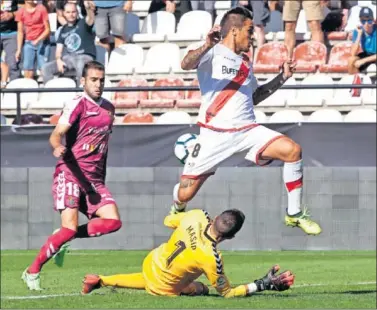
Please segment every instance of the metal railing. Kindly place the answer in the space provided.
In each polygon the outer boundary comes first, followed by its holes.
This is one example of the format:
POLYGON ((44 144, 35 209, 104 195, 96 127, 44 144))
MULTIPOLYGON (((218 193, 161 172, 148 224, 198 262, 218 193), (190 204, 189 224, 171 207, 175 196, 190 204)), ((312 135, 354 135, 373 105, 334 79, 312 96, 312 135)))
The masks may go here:
MULTIPOLYGON (((19 125, 21 125, 21 93, 35 93, 76 92, 82 92, 84 88, 78 87, 74 88, 9 88, 1 89, 0 94, 15 93, 17 102, 16 112, 19 125)), ((147 91, 195 91, 199 90, 199 86, 174 86, 166 87, 162 86, 158 87, 148 86, 142 86, 140 87, 105 87, 103 92, 124 92, 147 91)), ((349 84, 315 84, 311 85, 283 85, 280 89, 284 90, 293 89, 298 89, 296 90, 305 89, 371 89, 376 88, 376 84, 361 84, 357 85, 349 84)))

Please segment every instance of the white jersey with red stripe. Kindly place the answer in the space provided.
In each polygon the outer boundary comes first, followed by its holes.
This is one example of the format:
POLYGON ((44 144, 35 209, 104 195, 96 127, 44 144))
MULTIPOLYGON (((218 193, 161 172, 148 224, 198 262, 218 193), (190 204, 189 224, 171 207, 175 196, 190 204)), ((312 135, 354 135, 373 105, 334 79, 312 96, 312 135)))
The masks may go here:
POLYGON ((198 79, 202 96, 202 100, 198 120, 198 125, 202 127, 225 130, 234 130, 246 128, 256 123, 253 106, 253 93, 258 86, 257 81, 253 73, 249 58, 245 55, 238 55, 223 44, 219 43, 206 53, 201 59, 197 69, 198 79))

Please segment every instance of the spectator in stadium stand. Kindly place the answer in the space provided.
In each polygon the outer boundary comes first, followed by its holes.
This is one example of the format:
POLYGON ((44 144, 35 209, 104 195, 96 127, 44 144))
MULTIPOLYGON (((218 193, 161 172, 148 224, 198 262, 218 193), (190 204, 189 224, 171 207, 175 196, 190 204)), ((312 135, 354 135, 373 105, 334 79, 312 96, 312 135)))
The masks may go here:
POLYGON ((181 0, 152 0, 149 9, 148 14, 150 14, 159 11, 166 11, 174 14, 176 19, 176 23, 178 24, 181 17, 181 16, 190 11, 192 11, 191 1, 181 0))
POLYGON ((283 20, 285 23, 285 43, 288 49, 288 53, 290 60, 293 55, 293 51, 296 44, 296 26, 300 11, 302 6, 305 12, 306 17, 312 36, 312 41, 318 41, 324 43, 324 37, 323 32, 321 28, 321 23, 324 18, 324 14, 322 6, 320 0, 313 1, 295 0, 284 1, 283 14, 283 20))
POLYGON ((256 39, 258 48, 265 43, 265 33, 264 29, 266 25, 270 18, 270 10, 267 1, 263 0, 250 0, 242 1, 244 0, 239 0, 238 3, 234 3, 237 5, 243 6, 253 12, 253 23, 254 23, 256 39))
POLYGON ((73 3, 76 5, 78 12, 78 16, 80 19, 85 18, 87 14, 86 11, 85 7, 84 2, 83 0, 58 0, 56 6, 57 19, 60 26, 64 26, 67 22, 64 16, 64 5, 68 2, 73 3))
POLYGON ((4 62, 8 65, 9 73, 8 73, 2 69, 1 87, 5 87, 6 83, 8 80, 8 74, 10 80, 16 79, 20 76, 20 72, 18 64, 16 60, 15 56, 17 49, 17 23, 15 20, 15 14, 18 8, 17 4, 17 0, 1 0, 0 21, 0 56, 4 62))
POLYGON ((84 1, 87 14, 86 19, 78 19, 78 12, 76 4, 67 2, 64 7, 64 16, 68 23, 62 27, 57 41, 56 56, 56 60, 45 64, 42 69, 43 79, 44 83, 52 79, 55 74, 62 74, 63 76, 70 71, 75 71, 76 77, 76 82, 79 83, 82 71, 86 63, 96 58, 95 35, 93 31, 95 7, 93 1, 84 1), (63 50, 65 49, 67 54, 63 56, 63 50))
POLYGON ((37 60, 37 69, 41 69, 42 67, 48 59, 50 50, 50 29, 48 13, 45 7, 36 0, 25 0, 25 6, 19 9, 16 14, 16 21, 18 22, 17 43, 17 49, 15 56, 17 62, 21 61, 21 54, 23 54, 23 69, 25 78, 33 78, 35 71, 35 60, 37 60))
POLYGON ((352 6, 349 0, 322 0, 322 4, 328 7, 331 11, 331 13, 341 15, 342 20, 341 25, 339 30, 341 31, 344 30, 347 24, 348 20, 349 10, 352 6))
POLYGON ((110 30, 114 40, 115 48, 126 43, 125 34, 125 24, 126 12, 132 12, 132 5, 133 1, 129 0, 124 1, 122 0, 107 1, 101 0, 93 0, 96 6, 95 21, 95 29, 97 37, 100 39, 101 45, 105 47, 110 52, 113 48, 110 43, 110 30))
POLYGON ((192 10, 201 10, 206 11, 212 15, 214 21, 216 16, 215 9, 215 1, 213 0, 190 0, 191 4, 192 10))
POLYGON ((369 65, 377 62, 376 53, 377 27, 376 23, 374 19, 373 11, 368 7, 364 7, 360 9, 360 14, 359 16, 361 25, 360 25, 354 30, 352 39, 353 43, 351 53, 352 55, 350 59, 349 58, 348 70, 350 74, 358 73, 358 72, 366 70, 369 65))

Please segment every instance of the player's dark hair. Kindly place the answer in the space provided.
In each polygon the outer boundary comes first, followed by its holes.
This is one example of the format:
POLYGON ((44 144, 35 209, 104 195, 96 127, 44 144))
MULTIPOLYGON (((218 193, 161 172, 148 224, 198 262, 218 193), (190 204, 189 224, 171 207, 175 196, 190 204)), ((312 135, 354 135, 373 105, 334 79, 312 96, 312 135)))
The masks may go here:
POLYGON ((240 230, 243 225, 245 219, 245 215, 239 210, 235 209, 231 209, 225 211, 218 216, 215 220, 213 226, 214 224, 215 229, 223 238, 228 239, 233 238, 238 231, 240 230))
POLYGON ((101 71, 105 71, 105 69, 104 65, 97 61, 93 60, 86 63, 83 69, 82 76, 83 78, 87 77, 88 71, 91 69, 93 69, 101 71))
POLYGON ((250 11, 244 7, 240 6, 234 8, 227 11, 223 17, 220 23, 221 29, 221 34, 223 38, 227 36, 232 27, 235 27, 241 29, 246 19, 251 19, 252 21, 253 17, 252 12, 250 11))

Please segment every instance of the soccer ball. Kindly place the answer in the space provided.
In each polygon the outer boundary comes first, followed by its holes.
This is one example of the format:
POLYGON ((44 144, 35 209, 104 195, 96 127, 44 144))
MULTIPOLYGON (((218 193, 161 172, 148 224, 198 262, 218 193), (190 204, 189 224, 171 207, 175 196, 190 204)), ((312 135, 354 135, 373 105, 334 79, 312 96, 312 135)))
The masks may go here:
POLYGON ((177 140, 174 146, 174 153, 177 159, 183 164, 185 164, 185 161, 194 147, 197 138, 196 134, 187 133, 180 136, 177 140))

